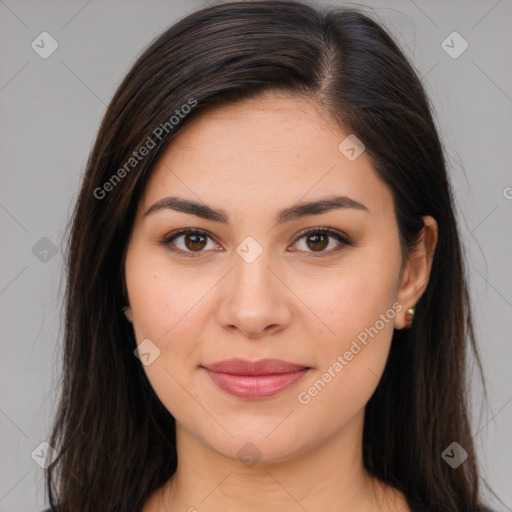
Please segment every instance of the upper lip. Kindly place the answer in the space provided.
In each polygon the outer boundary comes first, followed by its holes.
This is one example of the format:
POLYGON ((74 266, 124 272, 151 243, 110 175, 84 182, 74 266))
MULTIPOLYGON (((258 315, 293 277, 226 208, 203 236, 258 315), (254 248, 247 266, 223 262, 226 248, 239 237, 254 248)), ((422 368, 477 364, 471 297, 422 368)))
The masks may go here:
POLYGON ((211 371, 235 375, 248 376, 252 376, 278 374, 289 373, 304 369, 309 369, 309 367, 301 364, 297 364, 275 359, 264 359, 256 361, 251 361, 238 358, 234 358, 202 366, 211 371))

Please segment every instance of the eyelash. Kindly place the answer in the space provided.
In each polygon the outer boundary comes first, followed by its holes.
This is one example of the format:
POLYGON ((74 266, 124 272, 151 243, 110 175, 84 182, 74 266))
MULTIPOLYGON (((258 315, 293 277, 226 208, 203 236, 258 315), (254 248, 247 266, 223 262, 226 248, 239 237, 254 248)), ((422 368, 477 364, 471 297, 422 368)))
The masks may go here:
MULTIPOLYGON (((343 249, 344 246, 353 246, 353 243, 349 237, 337 231, 327 228, 321 227, 307 230, 302 232, 297 235, 296 243, 303 238, 311 234, 325 234, 335 239, 341 244, 338 248, 327 251, 322 251, 318 253, 311 252, 310 257, 325 257, 338 252, 343 249)), ((184 228, 176 231, 166 236, 160 243, 165 246, 171 251, 178 254, 181 254, 187 257, 200 257, 204 251, 199 251, 195 252, 189 251, 184 251, 178 248, 172 246, 172 242, 180 236, 187 235, 187 234, 204 236, 213 239, 206 231, 188 228, 184 228)))

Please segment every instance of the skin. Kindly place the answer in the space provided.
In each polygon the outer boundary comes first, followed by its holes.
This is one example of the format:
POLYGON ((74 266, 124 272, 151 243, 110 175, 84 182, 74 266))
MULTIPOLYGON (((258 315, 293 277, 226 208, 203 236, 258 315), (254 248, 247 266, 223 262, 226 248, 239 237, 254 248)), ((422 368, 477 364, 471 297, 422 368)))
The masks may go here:
POLYGON ((427 285, 437 238, 437 223, 427 216, 418 248, 402 263, 391 192, 375 173, 365 152, 351 162, 337 148, 347 135, 326 117, 312 100, 269 94, 204 112, 180 131, 152 172, 139 206, 127 252, 125 271, 130 307, 125 311, 132 323, 138 344, 149 338, 161 352, 144 370, 157 396, 176 419, 178 464, 177 473, 146 502, 143 512, 202 511, 377 511, 409 511, 403 494, 371 478, 362 467, 362 435, 365 407, 382 376, 394 330, 406 327, 406 309, 416 304, 427 285), (234 357, 249 359, 276 358, 313 367, 296 385, 265 400, 252 400, 235 397, 219 389, 199 366, 234 357), (299 402, 298 393, 308 390, 351 345, 361 331, 375 323, 396 301, 402 307, 307 405, 299 402), (337 209, 276 225, 276 213, 299 202, 316 200, 333 194, 347 196, 364 204, 369 210, 337 209), (143 215, 157 201, 171 195, 198 201, 226 211, 231 223, 227 225, 167 208, 143 215), (355 245, 344 246, 331 237, 323 245, 310 237, 297 237, 301 230, 325 227, 347 233, 355 245), (210 238, 195 240, 183 235, 174 240, 175 246, 198 257, 175 254, 160 241, 179 228, 206 230, 210 238), (264 251, 254 262, 248 264, 235 250, 248 235, 254 238, 264 251), (256 465, 246 466, 236 453, 249 442, 256 446, 261 456, 256 465))

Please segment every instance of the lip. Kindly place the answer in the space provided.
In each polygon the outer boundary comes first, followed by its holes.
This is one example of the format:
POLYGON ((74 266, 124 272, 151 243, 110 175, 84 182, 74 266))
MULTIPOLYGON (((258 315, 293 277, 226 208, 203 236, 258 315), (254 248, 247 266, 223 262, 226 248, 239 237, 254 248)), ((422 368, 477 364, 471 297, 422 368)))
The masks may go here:
POLYGON ((265 359, 254 362, 236 358, 207 365, 201 367, 218 387, 230 394, 241 398, 254 399, 268 398, 277 394, 292 386, 306 374, 310 368, 306 366, 275 359, 265 359))

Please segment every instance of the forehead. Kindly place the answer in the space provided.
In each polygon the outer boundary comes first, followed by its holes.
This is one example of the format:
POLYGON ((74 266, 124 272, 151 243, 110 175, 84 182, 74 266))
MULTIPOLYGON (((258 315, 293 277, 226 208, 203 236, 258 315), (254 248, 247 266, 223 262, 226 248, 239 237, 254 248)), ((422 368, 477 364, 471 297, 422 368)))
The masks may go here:
POLYGON ((199 114, 177 134, 153 170, 146 187, 142 202, 146 207, 166 195, 179 195, 229 209, 227 204, 240 211, 286 205, 290 203, 339 193, 364 203, 377 213, 387 210, 392 204, 391 193, 372 168, 369 158, 364 152, 352 162, 340 151, 339 146, 349 134, 344 133, 312 100, 269 95, 211 108, 199 114))
POLYGON ((304 149, 304 139, 315 139, 327 132, 339 132, 339 129, 317 103, 305 97, 293 97, 266 93, 268 94, 231 103, 214 106, 200 113, 177 134, 171 145, 177 149, 183 149, 192 145, 210 146, 219 142, 227 144, 241 144, 258 150, 262 153, 279 151, 283 152, 304 149))

